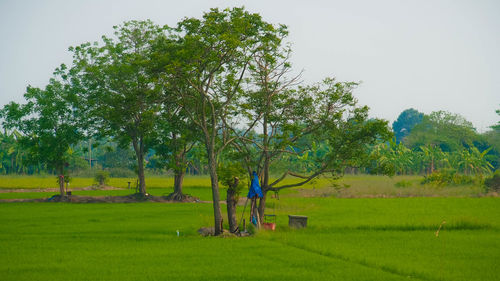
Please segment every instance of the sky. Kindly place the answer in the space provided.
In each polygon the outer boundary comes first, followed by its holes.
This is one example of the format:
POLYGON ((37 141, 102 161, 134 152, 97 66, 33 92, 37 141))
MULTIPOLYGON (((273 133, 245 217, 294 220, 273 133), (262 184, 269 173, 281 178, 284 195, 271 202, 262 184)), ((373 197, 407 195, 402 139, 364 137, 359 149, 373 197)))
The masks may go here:
POLYGON ((362 81, 361 85, 354 92, 360 104, 370 106, 370 116, 389 120, 391 124, 404 109, 413 108, 427 114, 440 109, 460 114, 473 123, 480 133, 500 120, 495 110, 500 109, 500 1, 494 0, 461 1, 429 0, 328 1, 280 0, 227 1, 193 0, 174 1, 146 0, 135 1, 123 0, 0 0, 0 107, 12 101, 24 102, 23 95, 28 85, 45 87, 55 68, 62 63, 70 65, 72 60, 67 48, 86 42, 99 41, 102 35, 112 36, 112 27, 125 21, 150 19, 157 24, 173 26, 185 17, 199 17, 211 8, 244 7, 249 11, 261 14, 265 21, 288 26, 293 50, 292 63, 297 72, 303 71, 302 77, 303 83, 316 83, 327 77, 335 77, 340 81, 362 81))

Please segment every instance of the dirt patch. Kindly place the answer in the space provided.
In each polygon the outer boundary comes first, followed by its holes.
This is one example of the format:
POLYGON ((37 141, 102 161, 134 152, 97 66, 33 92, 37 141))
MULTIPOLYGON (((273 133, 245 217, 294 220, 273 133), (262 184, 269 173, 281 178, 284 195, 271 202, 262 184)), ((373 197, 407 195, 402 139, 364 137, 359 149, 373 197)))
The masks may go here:
MULTIPOLYGON (((0 187, 0 193, 8 193, 35 192, 59 192, 59 188, 40 188, 28 189, 24 188, 16 189, 1 189, 0 187)), ((87 187, 81 187, 71 188, 70 191, 76 191, 97 190, 124 190, 124 188, 119 188, 111 186, 103 186, 99 187, 93 186, 89 186, 87 187)))
POLYGON ((0 202, 56 202, 79 203, 127 203, 148 202, 171 203, 194 203, 201 202, 198 198, 191 196, 187 195, 183 201, 176 201, 170 200, 165 196, 142 195, 138 194, 131 194, 133 195, 121 196, 81 196, 75 195, 65 196, 55 195, 49 198, 25 199, 1 199, 0 202))
MULTIPOLYGON (((244 237, 249 236, 251 235, 247 232, 242 232, 232 233, 229 231, 224 229, 222 235, 221 233, 218 237, 226 238, 227 237, 244 237)), ((215 232, 215 231, 214 227, 203 227, 198 230, 198 233, 202 236, 206 237, 207 236, 214 236, 215 232)))

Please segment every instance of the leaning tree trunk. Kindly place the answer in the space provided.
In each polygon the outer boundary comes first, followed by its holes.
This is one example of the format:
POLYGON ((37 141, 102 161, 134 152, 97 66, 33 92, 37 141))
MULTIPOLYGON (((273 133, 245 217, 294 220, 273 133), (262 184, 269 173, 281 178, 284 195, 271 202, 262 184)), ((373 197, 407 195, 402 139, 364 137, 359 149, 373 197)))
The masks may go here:
POLYGON ((237 187, 239 183, 239 179, 238 177, 234 177, 234 181, 232 185, 227 189, 227 196, 226 200, 227 204, 227 209, 229 228, 231 233, 234 233, 238 231, 238 226, 236 214, 236 207, 238 200, 237 187))

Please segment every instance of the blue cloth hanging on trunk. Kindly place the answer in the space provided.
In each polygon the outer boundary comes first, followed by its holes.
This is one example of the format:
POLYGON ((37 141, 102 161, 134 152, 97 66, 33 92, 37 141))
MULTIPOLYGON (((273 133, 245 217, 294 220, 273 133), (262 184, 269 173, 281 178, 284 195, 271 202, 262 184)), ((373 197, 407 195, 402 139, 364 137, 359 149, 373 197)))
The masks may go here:
POLYGON ((259 180, 256 172, 254 170, 253 175, 253 180, 252 178, 250 189, 248 194, 247 197, 251 199, 252 198, 256 196, 257 196, 260 198, 264 197, 263 196, 260 184, 259 185, 259 180))

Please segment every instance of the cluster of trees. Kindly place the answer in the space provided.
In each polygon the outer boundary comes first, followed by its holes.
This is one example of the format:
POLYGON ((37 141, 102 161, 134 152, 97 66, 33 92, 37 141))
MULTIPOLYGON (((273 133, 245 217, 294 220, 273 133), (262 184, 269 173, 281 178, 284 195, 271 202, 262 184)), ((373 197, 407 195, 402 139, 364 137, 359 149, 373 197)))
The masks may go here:
POLYGON ((241 8, 221 10, 213 9, 200 18, 186 18, 173 27, 159 26, 150 21, 130 21, 115 27, 114 37, 102 36, 102 42, 86 43, 68 49, 74 54, 71 66, 60 65, 44 89, 28 87, 25 94, 26 104, 9 103, 0 112, 4 132, 0 137, 0 171, 7 173, 37 173, 43 170, 59 174, 61 196, 65 196, 64 177, 69 171, 93 166, 97 161, 102 168, 134 168, 138 178, 140 196, 147 196, 145 169, 170 170, 174 175, 174 192, 169 196, 176 200, 183 200, 182 185, 186 170, 210 175, 213 201, 215 234, 222 232, 219 182, 229 187, 229 192, 238 192, 245 181, 236 179, 256 171, 260 179, 264 197, 259 200, 258 213, 263 216, 268 192, 302 185, 326 173, 339 178, 347 169, 362 168, 384 173, 429 173, 444 167, 455 167, 464 173, 483 173, 498 166, 499 149, 490 144, 498 137, 498 125, 490 135, 479 136, 470 123, 461 117, 447 112, 435 112, 427 116, 412 109, 403 112, 393 125, 395 140, 386 120, 368 119, 368 107, 358 105, 352 93, 358 83, 337 81, 332 77, 315 84, 305 86, 293 73, 290 61, 291 49, 286 40, 288 33, 286 26, 267 23, 257 14, 250 13, 241 8), (286 184, 283 180, 288 177, 296 177, 296 183, 286 184))
POLYGON ((472 124, 459 115, 443 111, 439 111, 426 115, 414 109, 409 109, 402 112, 399 117, 393 124, 395 138, 389 142, 375 146, 372 152, 373 158, 377 160, 373 171, 384 170, 389 173, 404 174, 423 174, 427 175, 442 169, 451 169, 466 175, 473 175, 481 177, 498 168, 500 164, 500 150, 499 143, 500 131, 498 126, 492 126, 493 130, 483 134, 478 134, 472 124))
POLYGON ((107 138, 122 148, 133 147, 140 194, 147 197, 145 171, 147 155, 154 151, 154 157, 149 158, 155 165, 172 170, 175 180, 173 199, 183 199, 182 183, 186 170, 197 156, 198 161, 203 161, 211 180, 214 216, 215 234, 222 232, 222 217, 219 202, 219 176, 222 167, 238 166, 249 175, 255 170, 259 176, 264 195, 259 204, 259 214, 263 214, 268 192, 304 184, 325 173, 341 176, 346 167, 359 167, 369 162, 370 148, 377 143, 388 140, 392 135, 386 121, 368 118, 368 107, 358 106, 352 92, 358 84, 351 82, 339 82, 331 77, 312 85, 304 85, 292 74, 290 60, 291 48, 285 41, 288 34, 286 26, 267 23, 257 14, 250 13, 241 8, 221 10, 212 9, 200 18, 185 18, 174 27, 159 26, 150 21, 130 21, 115 27, 114 37, 102 36, 102 42, 86 43, 69 49, 73 55, 72 66, 61 65, 44 89, 29 87, 25 95, 27 104, 10 103, 3 108, 1 114, 3 128, 18 131, 18 142, 27 153, 26 162, 56 171, 60 176, 61 195, 64 195, 63 176, 69 167, 72 151, 85 140, 107 138), (276 162, 290 162, 296 165, 283 165, 278 179, 270 179, 271 169, 276 162), (289 176, 299 179, 296 184, 281 184, 289 176))

